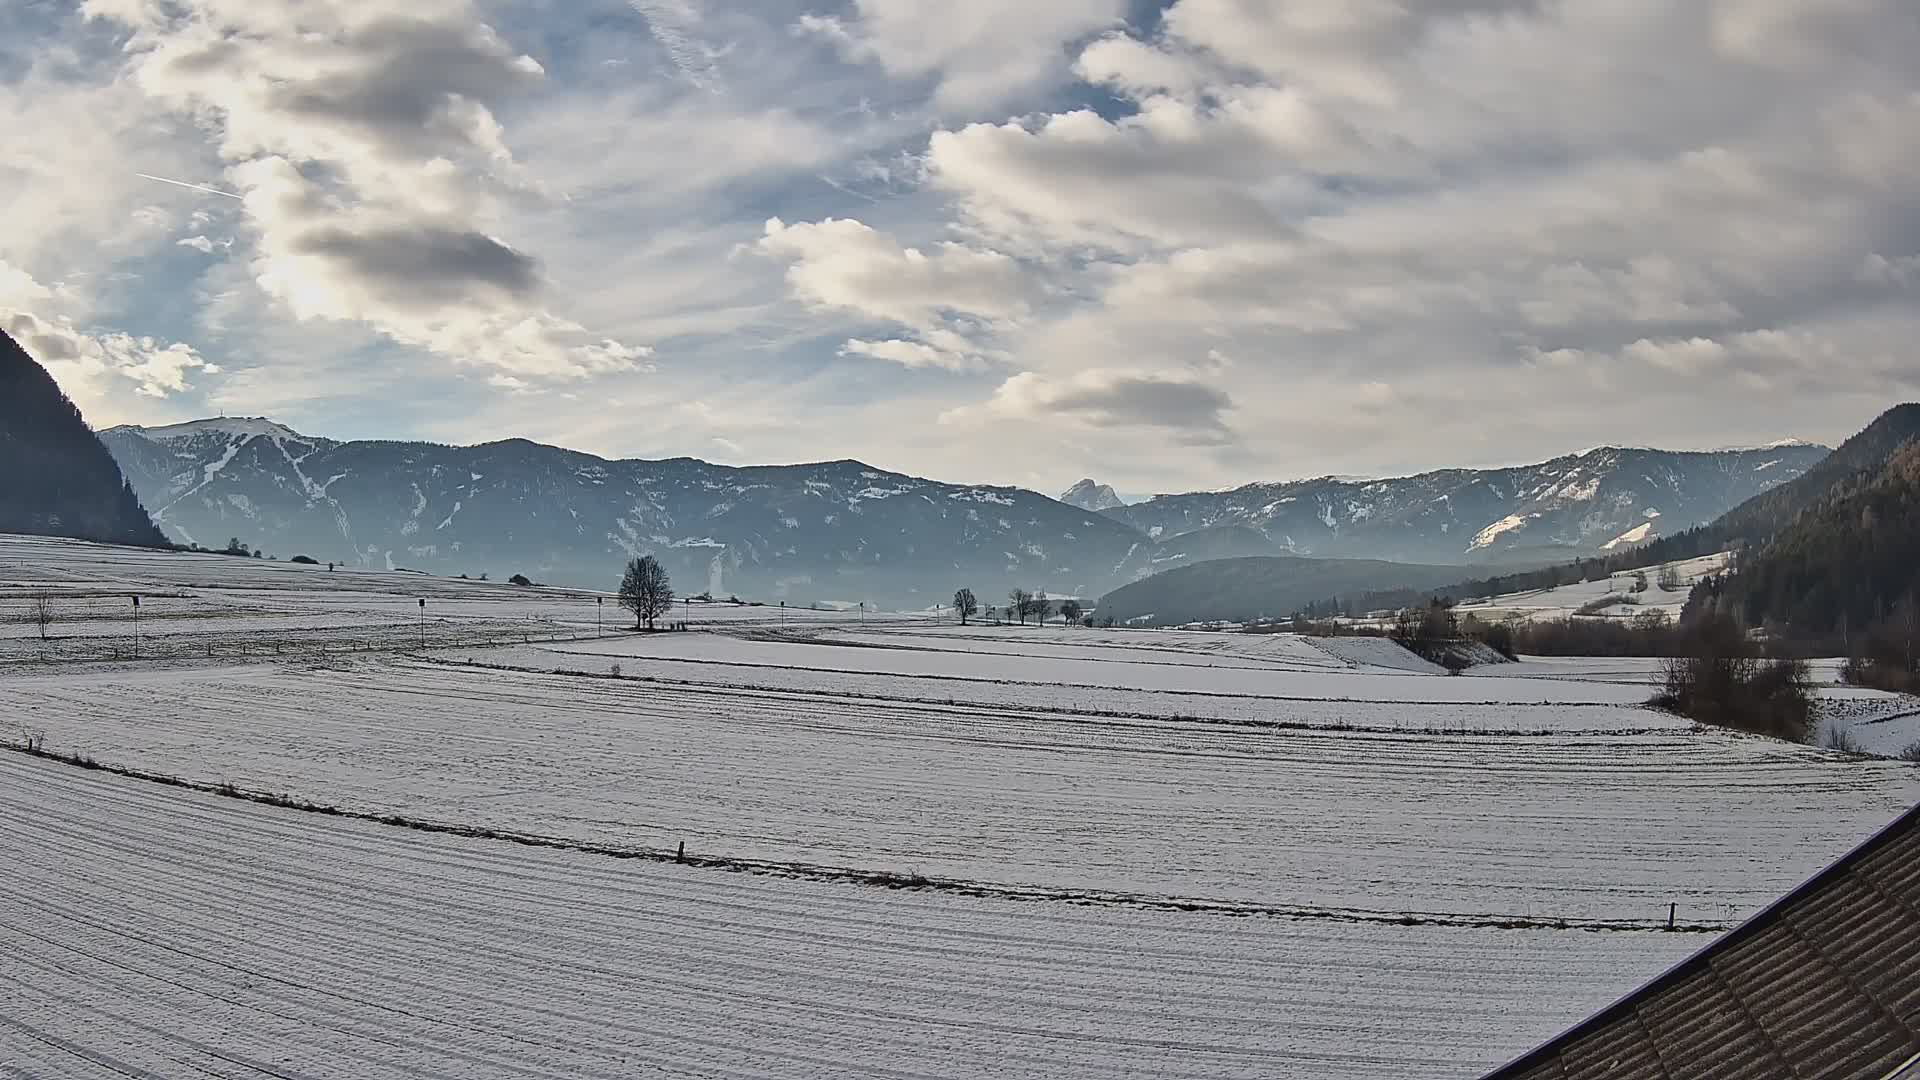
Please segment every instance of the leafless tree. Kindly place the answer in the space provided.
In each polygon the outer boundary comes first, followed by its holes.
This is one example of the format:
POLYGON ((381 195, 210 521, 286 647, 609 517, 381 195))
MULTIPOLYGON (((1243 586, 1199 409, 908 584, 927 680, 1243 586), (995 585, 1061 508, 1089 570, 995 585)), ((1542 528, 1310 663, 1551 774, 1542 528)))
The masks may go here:
POLYGON ((1033 611, 1033 595, 1025 589, 1015 588, 1009 592, 1009 614, 1018 618, 1022 626, 1026 623, 1027 616, 1033 611))
POLYGON ((954 595, 953 602, 963 626, 967 624, 969 619, 979 611, 979 604, 976 597, 969 588, 960 588, 954 595))
POLYGON ((43 594, 35 597, 32 601, 30 609, 30 618, 37 625, 41 641, 48 641, 48 631, 54 617, 52 602, 51 598, 43 594))
POLYGON ((636 614, 636 628, 653 629, 657 617, 669 613, 674 596, 668 575, 658 561, 652 555, 629 560, 619 590, 619 605, 636 614))
POLYGON ((1032 612, 1036 616, 1036 625, 1044 625, 1046 619, 1053 610, 1052 602, 1042 594, 1036 593, 1031 595, 1030 602, 1032 612))
POLYGON ((1060 604, 1059 611, 1067 625, 1077 623, 1085 610, 1077 599, 1067 599, 1060 604))

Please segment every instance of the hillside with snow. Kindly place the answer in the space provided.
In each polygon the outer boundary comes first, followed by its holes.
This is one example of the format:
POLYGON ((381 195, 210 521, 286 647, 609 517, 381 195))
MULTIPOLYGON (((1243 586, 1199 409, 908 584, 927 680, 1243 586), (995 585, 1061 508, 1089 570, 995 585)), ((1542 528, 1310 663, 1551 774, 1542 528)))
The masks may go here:
POLYGON ((1533 465, 1487 470, 1450 469, 1400 478, 1365 480, 1333 478, 1247 485, 1227 491, 1158 496, 1148 501, 1104 511, 1160 540, 1199 529, 1233 525, 1260 531, 1284 553, 1325 557, 1371 558, 1418 563, 1548 562, 1628 547, 1703 524, 1757 494, 1801 475, 1830 453, 1825 447, 1792 442, 1754 449, 1695 452, 1603 447, 1533 465))
POLYGON ((943 484, 844 461, 735 469, 690 459, 616 461, 518 439, 463 448, 416 442, 342 442, 310 437, 261 418, 206 420, 164 427, 119 427, 102 434, 159 524, 180 540, 218 548, 231 536, 285 558, 297 554, 369 569, 404 568, 505 578, 514 572, 570 585, 612 584, 627 557, 652 553, 666 564, 680 591, 806 602, 844 600, 922 608, 944 602, 963 584, 990 598, 1014 584, 1080 596, 1151 571, 1158 548, 1119 522, 1017 488, 943 484))

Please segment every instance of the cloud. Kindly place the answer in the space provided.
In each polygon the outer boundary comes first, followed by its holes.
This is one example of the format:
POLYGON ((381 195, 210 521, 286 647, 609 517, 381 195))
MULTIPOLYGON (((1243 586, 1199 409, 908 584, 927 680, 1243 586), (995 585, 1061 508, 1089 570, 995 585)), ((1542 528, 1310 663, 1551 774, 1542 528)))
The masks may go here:
MULTIPOLYGON (((1090 369, 1059 380, 1034 372, 1021 372, 1004 381, 977 414, 1000 418, 1069 420, 1105 428, 1158 428, 1173 431, 1182 443, 1216 443, 1230 441, 1232 436, 1224 415, 1233 405, 1228 394, 1194 379, 1148 372, 1090 369)), ((963 421, 972 414, 964 410, 948 414, 952 420, 963 421)))
POLYGON ((0 83, 0 187, 10 198, 0 257, 45 289, 13 309, 77 333, 186 342, 230 372, 180 369, 186 392, 97 369, 96 386, 124 414, 205 406, 318 411, 368 432, 480 438, 520 432, 662 454, 727 436, 757 459, 860 455, 920 472, 1056 486, 1085 474, 1143 489, 1538 458, 1602 441, 1713 444, 1845 435, 1887 402, 1916 391, 1914 290, 1920 286, 1920 29, 1906 0, 1710 0, 1680 5, 1586 0, 1197 0, 950 5, 904 0, 637 0, 629 6, 427 0, 400 6, 283 0, 87 0, 91 21, 53 11, 0 83), (726 402, 641 433, 599 415, 609 400, 726 402), (138 172, 233 190, 243 202, 137 179, 138 172), (945 415, 994 425, 995 438, 928 420, 945 415), (747 412, 787 419, 747 432, 724 426, 747 412))
POLYGON ((756 249, 763 254, 787 262, 786 280, 794 296, 817 308, 845 312, 910 330, 916 341, 848 340, 841 353, 888 360, 908 366, 970 370, 980 367, 993 350, 982 341, 1025 318, 1044 289, 1040 279, 1011 255, 946 240, 928 250, 903 246, 894 238, 857 221, 844 219, 789 225, 776 218, 768 221, 756 249))
POLYGON ((998 105, 1013 95, 1063 80, 1067 70, 1066 44, 1119 23, 1126 9, 1123 0, 1055 0, 1039 4, 1010 0, 976 0, 961 5, 932 0, 855 0, 851 16, 806 15, 795 26, 799 32, 831 42, 851 61, 874 63, 895 78, 931 77, 935 82, 934 100, 940 108, 950 111, 978 110, 998 105))
POLYGON ((889 361, 910 368, 939 368, 957 371, 977 370, 985 366, 979 354, 968 350, 949 352, 924 343, 897 339, 873 341, 849 338, 842 347, 841 355, 854 355, 889 361))
POLYGON ((181 343, 163 344, 149 337, 137 337, 124 333, 91 334, 80 331, 67 319, 48 320, 0 306, 0 326, 51 372, 65 391, 86 409, 98 398, 110 392, 109 377, 131 381, 135 394, 158 399, 188 390, 187 374, 196 371, 216 373, 221 369, 205 360, 191 346, 181 343))
POLYGON ((137 84, 155 99, 211 123, 229 183, 242 194, 256 283, 299 318, 365 322, 396 342, 524 378, 567 379, 641 368, 651 349, 596 335, 556 310, 538 258, 494 234, 513 199, 538 198, 538 188, 515 158, 494 110, 503 102, 541 85, 547 73, 537 61, 512 47, 463 0, 422 0, 399 16, 368 5, 296 3, 292 0, 198 0, 162 5, 88 0, 88 15, 126 25, 137 84))

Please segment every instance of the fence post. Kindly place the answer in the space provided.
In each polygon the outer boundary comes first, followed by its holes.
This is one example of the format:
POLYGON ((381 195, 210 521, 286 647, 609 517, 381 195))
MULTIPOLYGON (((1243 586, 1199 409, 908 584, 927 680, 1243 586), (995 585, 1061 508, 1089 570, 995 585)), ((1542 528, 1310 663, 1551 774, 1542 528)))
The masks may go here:
POLYGON ((1670 904, 1669 918, 1667 928, 1670 932, 1675 929, 1677 910, 1677 902, 1670 904))

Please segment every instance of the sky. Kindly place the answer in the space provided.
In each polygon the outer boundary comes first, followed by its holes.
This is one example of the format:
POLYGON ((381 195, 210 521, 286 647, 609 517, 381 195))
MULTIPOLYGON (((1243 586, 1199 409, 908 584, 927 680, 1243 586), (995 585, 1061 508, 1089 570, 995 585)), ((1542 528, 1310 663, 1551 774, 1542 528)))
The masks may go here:
POLYGON ((771 0, 7 0, 0 4, 0 324, 45 363, 96 426, 261 414, 313 435, 468 443, 520 436, 616 457, 692 456, 732 464, 855 458, 920 476, 1058 490, 1087 475, 1134 493, 1529 461, 1606 443, 1694 448, 1843 437, 1920 391, 1920 10, 1905 0, 771 0))

